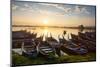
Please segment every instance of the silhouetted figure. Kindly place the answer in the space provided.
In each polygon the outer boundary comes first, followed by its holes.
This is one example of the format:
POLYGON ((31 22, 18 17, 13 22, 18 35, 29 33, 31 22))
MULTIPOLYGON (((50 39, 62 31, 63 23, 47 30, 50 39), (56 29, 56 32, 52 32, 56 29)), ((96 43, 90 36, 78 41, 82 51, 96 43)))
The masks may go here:
POLYGON ((63 34, 65 37, 66 32, 64 29, 63 34))

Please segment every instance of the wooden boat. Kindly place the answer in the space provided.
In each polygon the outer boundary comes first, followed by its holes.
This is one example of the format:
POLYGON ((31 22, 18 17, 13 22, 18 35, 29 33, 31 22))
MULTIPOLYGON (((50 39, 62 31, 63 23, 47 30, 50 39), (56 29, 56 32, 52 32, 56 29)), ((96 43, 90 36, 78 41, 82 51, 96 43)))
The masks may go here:
POLYGON ((42 41, 42 42, 38 44, 38 48, 40 55, 47 57, 49 57, 49 58, 54 56, 55 55, 55 51, 46 41, 42 41))
POLYGON ((60 38, 59 40, 61 40, 60 43, 62 42, 64 44, 61 46, 61 50, 66 53, 69 54, 75 54, 73 55, 77 54, 75 55, 79 54, 82 55, 87 53, 87 50, 81 47, 74 43, 70 40, 69 41, 67 40, 63 37, 63 39, 60 38))
POLYGON ((59 47, 59 44, 57 40, 53 37, 52 38, 52 34, 50 37, 46 36, 45 38, 48 43, 53 47, 59 47))
POLYGON ((96 43, 91 41, 86 40, 82 40, 80 43, 82 45, 84 45, 89 52, 95 52, 96 50, 96 43))
POLYGON ((63 37, 65 36, 61 36, 64 38, 60 38, 59 34, 58 36, 59 42, 62 44, 66 44, 67 42, 67 40, 63 37))
POLYGON ((64 52, 70 55, 82 55, 87 54, 87 50, 82 48, 74 48, 63 46, 61 48, 63 52, 64 52))
POLYGON ((32 39, 36 39, 36 37, 37 33, 32 33, 32 34, 29 32, 24 31, 26 30, 23 30, 19 31, 13 31, 12 34, 12 48, 21 48, 22 41, 23 42, 29 41, 28 42, 32 40, 32 39))
POLYGON ((64 52, 68 54, 76 55, 80 54, 78 55, 83 55, 87 53, 88 51, 85 49, 76 45, 77 44, 69 42, 66 44, 62 45, 61 50, 64 52))
POLYGON ((27 39, 32 38, 36 38, 37 34, 38 33, 31 33, 24 30, 19 30, 21 31, 13 31, 12 33, 12 37, 13 41, 15 39, 22 39, 29 38, 27 39))
POLYGON ((43 41, 43 36, 45 35, 42 35, 32 40, 35 42, 36 46, 37 45, 43 41))
POLYGON ((91 38, 94 39, 96 38, 96 32, 85 32, 86 35, 91 38))
POLYGON ((34 41, 37 47, 38 52, 39 50, 39 55, 37 56, 41 56, 50 57, 50 55, 54 55, 54 49, 45 41, 43 41, 43 39, 44 35, 40 35, 42 36, 36 38, 34 41))
POLYGON ((22 48, 22 55, 25 56, 32 58, 34 58, 38 56, 38 53, 36 45, 31 42, 23 42, 22 45, 21 50, 22 48))
POLYGON ((37 34, 38 33, 34 33, 34 32, 30 34, 30 37, 35 38, 36 38, 37 34))
POLYGON ((95 42, 96 41, 95 36, 96 35, 92 35, 87 32, 88 33, 84 33, 78 32, 79 37, 83 39, 95 42))
POLYGON ((71 40, 76 43, 80 42, 78 35, 72 34, 71 32, 70 36, 71 34, 71 40))
POLYGON ((86 35, 82 33, 78 33, 80 34, 78 35, 71 34, 72 39, 71 40, 77 43, 81 42, 80 43, 83 41, 83 42, 86 41, 87 41, 91 44, 95 43, 93 42, 95 41, 91 41, 88 37, 84 36, 86 35))
POLYGON ((84 45, 84 49, 85 48, 90 52, 96 51, 96 45, 95 41, 93 41, 87 37, 86 38, 85 34, 79 33, 79 37, 78 35, 71 34, 72 39, 71 39, 74 43, 79 44, 81 44, 79 45, 83 47, 84 45))
POLYGON ((56 39, 52 37, 52 35, 49 37, 44 38, 46 39, 46 40, 53 49, 55 49, 55 53, 59 56, 61 56, 61 52, 60 49, 61 45, 56 39))

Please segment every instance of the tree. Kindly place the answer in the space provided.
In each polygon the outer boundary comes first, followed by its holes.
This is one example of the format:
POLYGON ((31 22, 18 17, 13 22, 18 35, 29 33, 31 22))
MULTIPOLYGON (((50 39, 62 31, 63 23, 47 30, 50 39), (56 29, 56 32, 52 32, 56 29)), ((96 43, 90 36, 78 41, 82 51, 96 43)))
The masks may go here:
POLYGON ((82 32, 84 28, 84 26, 83 25, 79 25, 79 31, 82 32))

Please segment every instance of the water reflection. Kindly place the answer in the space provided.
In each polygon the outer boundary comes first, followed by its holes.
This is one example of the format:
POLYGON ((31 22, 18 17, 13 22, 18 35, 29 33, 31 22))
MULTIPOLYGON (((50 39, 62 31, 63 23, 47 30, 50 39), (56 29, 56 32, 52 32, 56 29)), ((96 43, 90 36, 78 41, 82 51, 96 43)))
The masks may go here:
POLYGON ((45 37, 48 36, 48 32, 49 32, 47 28, 44 28, 43 31, 43 36, 44 34, 43 41, 45 41, 45 37))
POLYGON ((43 30, 43 34, 46 35, 47 35, 49 31, 47 30, 49 29, 45 28, 43 30))
MULTIPOLYGON (((32 33, 34 32, 34 33, 37 33, 37 37, 41 36, 41 35, 44 35, 44 37, 43 40, 45 40, 45 36, 47 36, 50 37, 50 34, 56 39, 58 40, 58 34, 60 36, 60 38, 62 38, 62 36, 64 34, 64 31, 66 31, 66 34, 64 35, 65 39, 67 39, 67 40, 71 38, 70 33, 76 34, 77 35, 80 30, 79 29, 70 29, 70 28, 49 28, 49 27, 36 27, 35 29, 34 27, 14 27, 12 28, 12 31, 18 31, 18 30, 27 30, 27 32, 31 32, 32 33)), ((88 31, 88 32, 91 31, 91 30, 88 29, 81 30, 82 32, 85 32, 88 31)), ((92 31, 93 31, 93 30, 92 31)))

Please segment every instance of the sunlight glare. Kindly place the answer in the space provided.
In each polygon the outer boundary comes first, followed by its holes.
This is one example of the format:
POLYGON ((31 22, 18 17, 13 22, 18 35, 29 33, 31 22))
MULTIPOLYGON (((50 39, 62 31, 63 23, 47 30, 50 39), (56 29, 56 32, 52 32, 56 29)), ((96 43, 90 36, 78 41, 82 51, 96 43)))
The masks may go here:
POLYGON ((48 24, 48 20, 46 18, 43 22, 45 25, 48 24))

